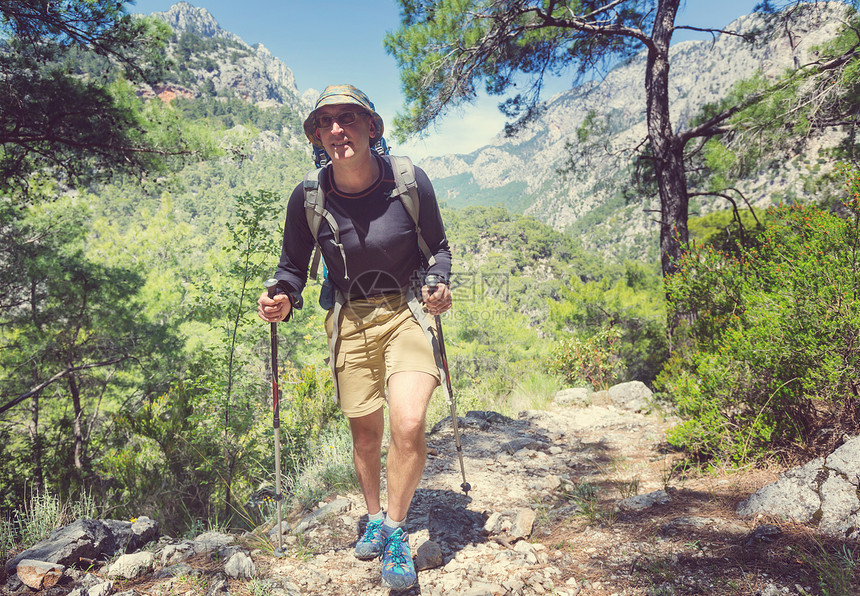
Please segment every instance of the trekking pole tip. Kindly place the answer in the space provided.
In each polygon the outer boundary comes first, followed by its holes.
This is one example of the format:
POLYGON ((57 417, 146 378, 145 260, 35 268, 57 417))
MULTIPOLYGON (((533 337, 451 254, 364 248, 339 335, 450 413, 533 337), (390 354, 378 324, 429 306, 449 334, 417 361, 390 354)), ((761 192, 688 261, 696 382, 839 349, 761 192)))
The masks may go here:
POLYGON ((275 549, 273 554, 275 558, 282 558, 286 556, 286 553, 285 553, 283 548, 279 547, 275 549))
POLYGON ((472 489, 471 485, 467 482, 463 482, 460 486, 464 493, 468 495, 468 492, 472 489))

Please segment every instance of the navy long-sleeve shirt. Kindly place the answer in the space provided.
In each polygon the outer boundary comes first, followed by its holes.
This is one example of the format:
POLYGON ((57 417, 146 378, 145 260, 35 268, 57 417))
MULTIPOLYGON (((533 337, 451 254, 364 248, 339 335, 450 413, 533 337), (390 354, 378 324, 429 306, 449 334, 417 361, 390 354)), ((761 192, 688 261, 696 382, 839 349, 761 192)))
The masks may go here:
MULTIPOLYGON (((333 184, 331 167, 327 168, 322 178, 322 187, 325 194, 325 206, 338 224, 341 242, 346 253, 346 272, 340 251, 334 244, 334 235, 328 223, 323 219, 318 235, 330 282, 349 299, 403 291, 421 279, 417 275, 427 272, 450 279, 451 255, 434 191, 426 173, 416 166, 415 173, 420 203, 419 224, 422 235, 435 259, 434 266, 427 268, 419 247, 415 223, 398 197, 390 198, 390 192, 395 186, 395 175, 387 162, 376 155, 380 168, 380 176, 372 186, 359 194, 342 193, 333 184)), ((314 240, 308 225, 304 201, 304 187, 300 183, 292 193, 288 203, 281 257, 275 276, 278 281, 278 289, 289 294, 295 308, 302 308, 301 294, 306 284, 310 257, 314 246, 314 240)))

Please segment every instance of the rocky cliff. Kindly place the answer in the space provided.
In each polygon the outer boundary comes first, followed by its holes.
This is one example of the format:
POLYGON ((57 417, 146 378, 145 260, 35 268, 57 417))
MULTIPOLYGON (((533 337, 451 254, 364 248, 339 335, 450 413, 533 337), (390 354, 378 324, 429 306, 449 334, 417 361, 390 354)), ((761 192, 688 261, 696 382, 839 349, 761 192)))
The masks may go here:
MULTIPOLYGON (((452 155, 424 160, 421 164, 434 180, 438 194, 452 206, 505 203, 510 208, 533 215, 559 229, 581 234, 586 245, 630 249, 626 252, 640 255, 643 246, 655 246, 656 224, 645 210, 657 208, 656 197, 636 196, 631 188, 630 173, 633 153, 646 137, 644 79, 645 57, 642 53, 618 65, 601 80, 592 81, 549 99, 542 117, 512 137, 499 136, 491 144, 468 155, 452 155), (590 118, 589 137, 585 143, 579 142, 577 132, 586 122, 590 118), (572 161, 572 155, 591 155, 572 161), (567 176, 558 172, 569 168, 567 176)), ((810 49, 835 35, 844 5, 834 2, 823 4, 795 29, 752 43, 737 35, 719 34, 711 41, 689 41, 676 44, 671 51, 671 79, 672 121, 677 130, 685 127, 704 105, 721 100, 737 82, 761 73, 771 78, 811 59, 810 49)), ((780 182, 775 174, 763 172, 760 179, 748 181, 743 187, 758 205, 768 200, 771 194, 796 182, 797 176, 787 176, 780 182)), ((761 23, 761 16, 753 15, 740 18, 726 29, 741 34, 753 32, 761 23)))
POLYGON ((151 90, 164 98, 164 93, 172 93, 189 97, 195 97, 207 92, 213 94, 231 91, 245 100, 262 105, 290 105, 301 111, 305 110, 307 101, 298 90, 293 73, 281 60, 273 56, 263 44, 248 45, 238 36, 222 28, 207 9, 195 7, 184 1, 172 6, 168 11, 152 13, 156 17, 162 19, 173 28, 174 36, 167 50, 169 57, 174 60, 179 70, 179 76, 151 90))

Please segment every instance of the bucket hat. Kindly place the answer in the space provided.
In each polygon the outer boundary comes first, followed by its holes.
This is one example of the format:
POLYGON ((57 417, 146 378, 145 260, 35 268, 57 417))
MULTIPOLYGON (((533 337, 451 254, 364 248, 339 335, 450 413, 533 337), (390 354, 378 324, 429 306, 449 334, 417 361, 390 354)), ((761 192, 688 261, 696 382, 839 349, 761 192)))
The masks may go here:
POLYGON ((366 94, 352 85, 345 84, 327 86, 317 100, 314 107, 305 120, 303 126, 305 134, 311 143, 318 149, 324 149, 322 142, 316 132, 316 113, 319 108, 329 105, 355 105, 360 107, 370 115, 375 125, 376 133, 370 140, 370 146, 376 144, 383 135, 384 125, 382 118, 375 110, 374 104, 370 101, 366 94))

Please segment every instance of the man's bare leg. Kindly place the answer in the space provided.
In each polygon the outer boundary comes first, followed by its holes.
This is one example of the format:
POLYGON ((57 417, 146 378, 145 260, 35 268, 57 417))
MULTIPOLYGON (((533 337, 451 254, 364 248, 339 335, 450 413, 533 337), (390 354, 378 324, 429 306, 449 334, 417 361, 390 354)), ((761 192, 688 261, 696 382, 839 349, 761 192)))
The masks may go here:
POLYGON ((426 460, 425 420, 428 403, 438 383, 434 376, 421 372, 400 372, 392 375, 388 382, 389 425, 391 441, 387 462, 388 516, 393 521, 403 521, 407 515, 410 504, 422 476, 426 460))
POLYGON ((373 515, 381 510, 380 491, 381 459, 381 449, 384 427, 383 407, 372 413, 358 418, 349 418, 353 444, 353 453, 354 463, 359 484, 366 503, 368 514, 373 515))

